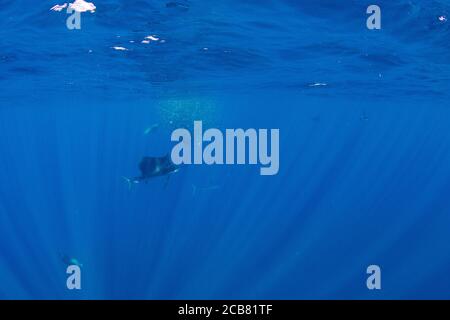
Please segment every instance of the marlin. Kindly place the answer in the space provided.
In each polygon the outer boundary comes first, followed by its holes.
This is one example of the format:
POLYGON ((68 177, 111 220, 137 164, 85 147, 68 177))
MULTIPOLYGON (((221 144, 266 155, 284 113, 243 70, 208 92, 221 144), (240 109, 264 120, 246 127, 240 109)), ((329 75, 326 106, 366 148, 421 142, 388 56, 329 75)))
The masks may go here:
POLYGON ((142 175, 132 178, 122 177, 128 182, 130 189, 133 184, 138 184, 143 182, 148 183, 149 179, 162 176, 166 176, 169 178, 169 174, 175 173, 179 171, 179 166, 175 165, 172 161, 169 155, 162 157, 144 157, 139 164, 139 169, 142 175))

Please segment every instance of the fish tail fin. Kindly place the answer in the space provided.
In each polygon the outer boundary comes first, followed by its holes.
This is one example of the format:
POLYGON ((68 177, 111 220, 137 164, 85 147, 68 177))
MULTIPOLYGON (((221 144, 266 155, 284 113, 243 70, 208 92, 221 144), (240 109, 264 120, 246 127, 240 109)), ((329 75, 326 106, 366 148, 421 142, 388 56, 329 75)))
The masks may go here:
POLYGON ((128 184, 128 189, 131 190, 132 186, 132 182, 130 178, 123 176, 122 177, 128 184))

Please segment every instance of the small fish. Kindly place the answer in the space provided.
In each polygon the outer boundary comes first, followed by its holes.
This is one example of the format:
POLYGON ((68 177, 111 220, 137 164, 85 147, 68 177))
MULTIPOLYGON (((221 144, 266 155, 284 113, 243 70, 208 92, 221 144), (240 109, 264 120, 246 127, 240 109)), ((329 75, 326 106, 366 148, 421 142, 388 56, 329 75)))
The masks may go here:
POLYGON ((309 84, 309 87, 321 87, 329 85, 326 83, 312 83, 314 84, 309 84))
POLYGON ((154 124, 149 127, 145 129, 144 134, 147 135, 154 132, 155 131, 159 128, 159 124, 154 124))

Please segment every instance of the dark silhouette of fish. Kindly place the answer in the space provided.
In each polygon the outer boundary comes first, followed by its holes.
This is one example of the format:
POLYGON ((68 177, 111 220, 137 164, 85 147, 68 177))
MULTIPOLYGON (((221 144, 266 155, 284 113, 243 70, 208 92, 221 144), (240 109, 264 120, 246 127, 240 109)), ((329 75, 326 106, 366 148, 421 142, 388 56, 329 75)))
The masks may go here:
POLYGON ((139 168, 141 172, 141 175, 133 178, 122 177, 128 182, 130 189, 133 184, 138 184, 143 182, 147 183, 149 179, 156 177, 163 176, 168 176, 173 173, 175 173, 179 170, 179 166, 173 164, 169 155, 162 157, 144 157, 139 164, 139 168))

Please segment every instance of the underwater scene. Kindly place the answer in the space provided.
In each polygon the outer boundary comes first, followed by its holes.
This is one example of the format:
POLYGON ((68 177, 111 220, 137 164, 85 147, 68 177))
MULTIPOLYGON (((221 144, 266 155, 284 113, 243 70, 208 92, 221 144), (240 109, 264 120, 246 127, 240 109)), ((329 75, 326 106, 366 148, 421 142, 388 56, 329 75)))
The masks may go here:
POLYGON ((146 0, 21 0, 0 2, 0 299, 289 299, 449 299, 450 293, 450 2, 446 0, 342 0, 146 0))

